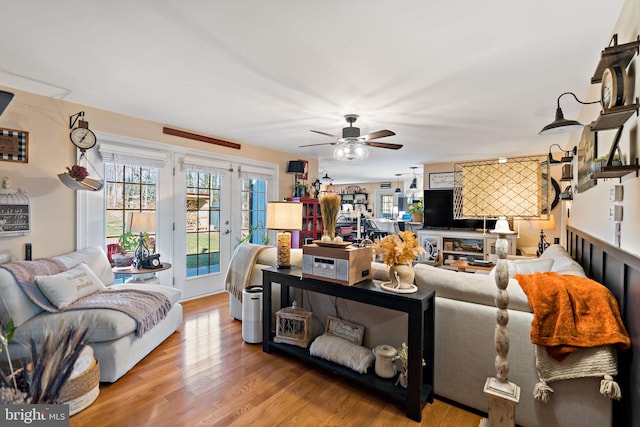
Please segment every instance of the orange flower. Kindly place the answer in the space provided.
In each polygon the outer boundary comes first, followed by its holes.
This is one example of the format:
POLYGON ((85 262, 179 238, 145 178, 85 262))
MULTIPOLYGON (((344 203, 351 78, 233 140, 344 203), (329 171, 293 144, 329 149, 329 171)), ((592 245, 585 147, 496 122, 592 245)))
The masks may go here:
POLYGON ((419 254, 425 252, 425 249, 419 246, 418 241, 414 234, 410 231, 405 231, 398 234, 388 235, 381 240, 377 240, 373 246, 376 253, 381 254, 383 262, 388 266, 403 264, 411 265, 412 261, 417 258, 419 254))

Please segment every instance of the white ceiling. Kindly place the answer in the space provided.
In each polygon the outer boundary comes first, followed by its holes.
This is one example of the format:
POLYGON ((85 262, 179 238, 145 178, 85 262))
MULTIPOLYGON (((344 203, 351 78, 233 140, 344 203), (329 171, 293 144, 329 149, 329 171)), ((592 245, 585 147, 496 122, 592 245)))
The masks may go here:
MULTIPOLYGON (((195 132, 289 152, 292 159, 304 156, 319 158, 320 171, 324 169, 338 182, 395 181, 395 173, 411 174, 410 167, 427 163, 546 153, 551 143, 563 144, 567 137, 541 137, 536 133, 554 117, 557 95, 571 90, 584 99, 602 49, 607 45, 624 0, 542 0, 527 2, 508 0, 443 2, 420 0, 331 0, 157 1, 0 0, 0 84, 146 119, 195 132), (299 149, 299 145, 333 141, 328 137, 309 132, 313 129, 339 135, 347 112, 361 115, 357 123, 364 134, 386 128, 397 133, 379 141, 405 145, 399 151, 371 148, 368 161, 343 163, 332 160, 332 145, 299 149)), ((566 96, 561 103, 567 118, 576 118, 580 105, 566 96)))

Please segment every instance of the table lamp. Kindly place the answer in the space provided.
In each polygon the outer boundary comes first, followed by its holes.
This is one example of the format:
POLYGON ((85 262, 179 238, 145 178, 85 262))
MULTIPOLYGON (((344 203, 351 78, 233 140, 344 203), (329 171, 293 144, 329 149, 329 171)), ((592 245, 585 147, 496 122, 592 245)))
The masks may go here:
POLYGON ((536 253, 537 256, 539 256, 551 245, 546 241, 546 237, 544 233, 545 230, 555 230, 555 224, 554 215, 550 214, 547 220, 540 219, 530 220, 530 228, 534 230, 536 229, 540 229, 540 241, 538 244, 538 249, 536 253))
POLYGON ((272 230, 278 230, 277 237, 277 268, 282 269, 286 269, 291 268, 290 259, 291 234, 289 230, 302 230, 302 204, 294 202, 270 202, 267 204, 266 227, 272 230))
POLYGON ((156 215, 155 211, 143 211, 139 212, 129 212, 128 231, 135 233, 139 233, 139 243, 135 253, 135 257, 133 261, 133 265, 138 268, 140 267, 142 260, 150 254, 149 249, 146 244, 145 233, 156 233, 156 215))

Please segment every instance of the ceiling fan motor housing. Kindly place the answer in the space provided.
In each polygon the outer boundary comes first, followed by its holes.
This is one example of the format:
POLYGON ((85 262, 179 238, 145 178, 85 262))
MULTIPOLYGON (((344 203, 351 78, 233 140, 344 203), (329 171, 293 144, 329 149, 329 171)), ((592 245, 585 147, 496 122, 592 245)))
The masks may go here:
POLYGON ((345 127, 344 129, 343 127, 342 137, 346 139, 347 138, 355 138, 357 139, 360 135, 360 128, 356 127, 345 127))

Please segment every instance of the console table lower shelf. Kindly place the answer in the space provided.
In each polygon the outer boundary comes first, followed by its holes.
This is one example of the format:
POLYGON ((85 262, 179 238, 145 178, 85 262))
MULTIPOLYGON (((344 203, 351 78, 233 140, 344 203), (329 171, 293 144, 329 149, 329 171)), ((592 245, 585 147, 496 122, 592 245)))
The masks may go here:
POLYGON ((380 289, 380 281, 367 280, 352 286, 344 286, 315 279, 301 277, 301 270, 294 268, 286 272, 273 268, 263 269, 263 351, 267 353, 278 351, 304 360, 314 365, 351 380, 355 384, 368 388, 405 406, 408 417, 420 423, 424 405, 433 401, 434 325, 434 291, 420 290, 413 294, 391 294, 380 289), (347 367, 315 356, 311 356, 308 349, 284 343, 274 342, 275 334, 272 322, 271 283, 279 283, 281 287, 280 307, 284 307, 290 305, 289 294, 290 288, 297 288, 405 312, 408 314, 408 335, 407 340, 409 351, 407 389, 395 384, 397 376, 391 379, 380 378, 370 368, 365 374, 361 374, 347 367))
MULTIPOLYGON (((318 357, 312 356, 307 349, 288 344, 282 343, 270 342, 270 349, 291 355, 311 363, 335 374, 353 380, 354 383, 382 393, 386 396, 401 404, 406 404, 408 395, 407 389, 403 388, 396 384, 397 375, 390 379, 385 379, 378 376, 370 370, 363 374, 361 374, 347 367, 318 357)), ((432 401, 433 391, 432 386, 428 384, 423 384, 421 396, 421 408, 427 403, 432 401)), ((272 341, 274 335, 272 334, 270 341, 272 341)))

